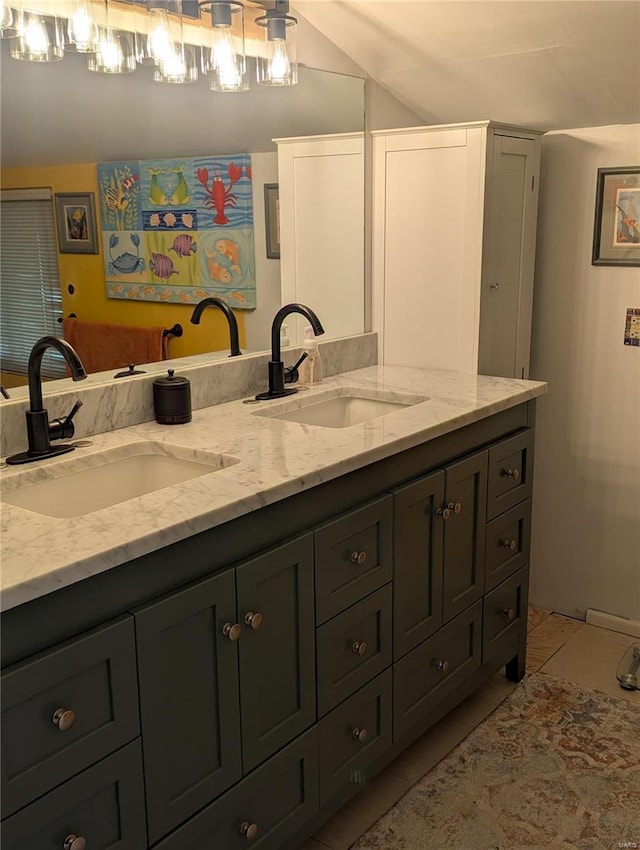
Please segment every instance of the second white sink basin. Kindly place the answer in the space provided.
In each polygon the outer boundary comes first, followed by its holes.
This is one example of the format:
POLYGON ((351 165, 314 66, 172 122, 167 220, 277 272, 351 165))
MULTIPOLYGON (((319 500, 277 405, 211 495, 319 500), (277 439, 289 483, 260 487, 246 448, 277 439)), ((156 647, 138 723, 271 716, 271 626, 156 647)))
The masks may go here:
POLYGON ((155 441, 141 441, 83 456, 78 449, 71 457, 51 465, 25 471, 22 477, 10 477, 3 481, 1 501, 52 517, 67 518, 85 515, 199 476, 206 475, 238 463, 239 459, 229 455, 192 450, 155 441))
POLYGON ((348 427, 396 412, 405 408, 428 400, 428 398, 405 393, 388 393, 376 390, 368 391, 344 387, 340 387, 310 397, 298 396, 285 402, 274 402, 272 408, 256 411, 256 415, 323 427, 336 428, 348 427))

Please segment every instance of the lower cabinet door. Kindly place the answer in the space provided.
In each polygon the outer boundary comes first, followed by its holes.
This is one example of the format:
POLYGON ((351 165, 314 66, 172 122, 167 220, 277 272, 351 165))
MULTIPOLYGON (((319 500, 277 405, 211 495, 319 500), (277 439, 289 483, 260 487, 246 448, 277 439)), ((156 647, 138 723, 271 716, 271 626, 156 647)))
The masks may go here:
POLYGON ((141 717, 149 836, 152 844, 239 780, 241 775, 237 635, 242 632, 236 620, 235 579, 233 570, 228 570, 135 611, 141 717))
POLYGON ((355 791, 367 784, 370 778, 368 768, 390 748, 392 742, 391 701, 392 676, 388 669, 323 718, 319 725, 319 736, 320 802, 321 806, 350 785, 355 791))
POLYGON ((84 846, 91 850, 143 850, 147 847, 145 825, 142 768, 139 740, 136 740, 89 768, 4 821, 1 829, 3 850, 60 850, 84 846))
POLYGON ((317 761, 318 739, 316 726, 290 744, 221 797, 156 846, 153 850, 179 850, 207 848, 214 850, 240 850, 248 846, 262 850, 277 850, 312 818, 318 808, 318 780, 317 761))
POLYGON ((415 726, 425 721, 436 706, 441 707, 456 689, 476 669, 481 665, 482 600, 461 614, 393 666, 394 740, 400 739, 415 726))
POLYGON ((312 534, 306 534, 239 566, 236 571, 239 622, 243 630, 239 644, 243 772, 247 773, 315 722, 315 626, 312 534))

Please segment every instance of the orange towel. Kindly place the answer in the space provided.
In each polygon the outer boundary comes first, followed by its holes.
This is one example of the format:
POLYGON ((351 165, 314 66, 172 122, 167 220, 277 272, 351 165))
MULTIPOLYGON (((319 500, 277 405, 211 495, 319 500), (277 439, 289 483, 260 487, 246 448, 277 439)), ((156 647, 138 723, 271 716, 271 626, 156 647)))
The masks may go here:
POLYGON ((75 349, 83 363, 86 373, 93 373, 113 369, 122 369, 132 363, 136 365, 155 362, 166 359, 167 355, 167 338, 163 336, 163 327, 141 327, 118 325, 86 321, 68 317, 63 320, 64 339, 75 349))

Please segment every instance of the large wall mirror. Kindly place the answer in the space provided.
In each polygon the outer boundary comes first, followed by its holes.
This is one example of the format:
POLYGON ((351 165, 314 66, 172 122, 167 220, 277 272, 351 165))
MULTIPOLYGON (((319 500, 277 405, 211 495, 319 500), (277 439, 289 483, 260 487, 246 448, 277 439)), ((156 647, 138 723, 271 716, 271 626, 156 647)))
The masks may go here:
MULTIPOLYGON (((263 350, 269 347, 271 318, 282 302, 279 260, 267 257, 263 184, 279 183, 277 146, 272 140, 291 137, 364 132, 364 78, 301 66, 298 86, 283 88, 252 87, 248 92, 233 94, 211 92, 204 77, 189 85, 171 85, 154 82, 152 68, 140 67, 133 74, 110 76, 88 72, 84 56, 71 53, 58 63, 38 64, 11 59, 7 43, 3 40, 1 62, 1 128, 0 153, 4 188, 51 186, 53 193, 98 191, 96 163, 106 162, 245 153, 251 154, 258 201, 254 203, 254 225, 257 309, 238 311, 245 333, 245 351, 263 350)), ((118 324, 188 325, 192 306, 178 304, 128 303, 106 298, 102 256, 59 254, 60 280, 64 311, 94 321, 113 321, 118 324)), ((190 326, 189 333, 200 332, 198 348, 184 351, 180 338, 170 341, 169 355, 174 361, 184 353, 210 352, 206 327, 190 326)), ((362 277, 349 283, 360 292, 365 287, 362 277)), ((227 327, 219 311, 207 310, 217 315, 215 321, 227 327)), ((331 315, 321 316, 325 325, 331 325, 331 315)))

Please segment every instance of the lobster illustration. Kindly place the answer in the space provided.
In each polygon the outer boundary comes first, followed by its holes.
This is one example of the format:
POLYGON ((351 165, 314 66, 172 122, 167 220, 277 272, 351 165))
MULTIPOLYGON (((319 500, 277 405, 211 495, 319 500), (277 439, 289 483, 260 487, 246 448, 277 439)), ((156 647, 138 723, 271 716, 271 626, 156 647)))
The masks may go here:
POLYGON ((225 207, 236 207, 237 199, 232 190, 233 186, 240 178, 242 174, 242 167, 230 162, 228 169, 229 185, 225 188, 222 177, 215 170, 209 187, 209 173, 207 168, 198 168, 197 173, 197 178, 208 194, 204 201, 207 208, 217 211, 213 222, 218 225, 225 225, 230 221, 225 214, 225 207))

